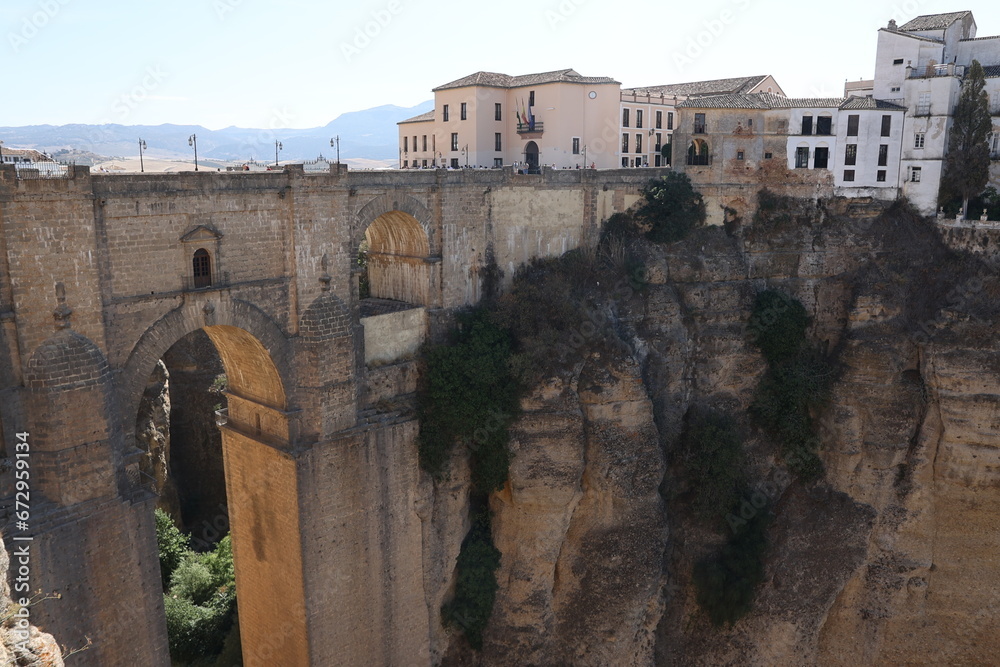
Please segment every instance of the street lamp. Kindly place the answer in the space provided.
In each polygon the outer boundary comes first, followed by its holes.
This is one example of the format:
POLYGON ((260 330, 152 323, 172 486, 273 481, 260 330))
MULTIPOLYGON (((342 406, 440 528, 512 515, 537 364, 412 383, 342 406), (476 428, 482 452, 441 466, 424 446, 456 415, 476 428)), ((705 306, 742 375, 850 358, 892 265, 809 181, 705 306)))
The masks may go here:
POLYGON ((189 138, 189 146, 193 146, 194 148, 195 171, 198 171, 197 146, 196 134, 192 134, 189 138))
POLYGON ((146 148, 146 142, 139 137, 138 143, 139 147, 141 172, 144 172, 143 152, 146 148))
POLYGON ((279 166, 278 165, 278 154, 279 150, 283 150, 283 146, 280 141, 276 140, 275 143, 275 167, 279 166))
POLYGON ((0 165, 4 164, 3 163, 3 159, 2 148, 3 142, 4 141, 0 140, 0 165))
POLYGON ((463 148, 461 152, 461 154, 465 156, 465 166, 468 167, 469 165, 468 144, 466 144, 463 148))
POLYGON ((330 142, 330 146, 332 147, 336 146, 336 154, 337 156, 336 161, 339 166, 340 162, 339 136, 339 134, 333 138, 331 138, 330 142))

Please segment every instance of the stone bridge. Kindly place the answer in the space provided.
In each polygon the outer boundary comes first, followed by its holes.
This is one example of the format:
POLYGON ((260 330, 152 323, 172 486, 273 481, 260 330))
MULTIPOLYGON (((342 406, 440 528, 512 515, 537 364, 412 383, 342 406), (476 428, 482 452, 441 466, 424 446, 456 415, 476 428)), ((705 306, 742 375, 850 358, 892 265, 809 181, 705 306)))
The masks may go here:
POLYGON ((430 573, 452 567, 428 562, 427 498, 433 486, 418 470, 412 418, 369 419, 370 407, 379 399, 414 391, 414 363, 404 360, 452 309, 479 300, 479 273, 490 251, 509 278, 516 266, 535 256, 556 255, 595 238, 602 219, 634 203, 640 187, 660 170, 546 172, 519 176, 510 171, 334 172, 308 175, 294 165, 279 172, 98 175, 76 166, 64 178, 20 179, 11 165, 0 167, 0 431, 5 459, 0 484, 7 548, 30 543, 30 588, 62 594, 32 607, 32 620, 70 648, 94 641, 72 664, 109 666, 169 665, 153 513, 156 496, 145 481, 134 433, 140 398, 155 364, 176 341, 202 329, 216 346, 228 377, 228 412, 220 417, 244 656, 248 665, 429 664, 430 636, 439 622, 430 573), (363 239, 368 241, 371 296, 409 304, 415 309, 362 318, 356 254, 363 239), (14 524, 18 432, 29 434, 28 530, 14 524))

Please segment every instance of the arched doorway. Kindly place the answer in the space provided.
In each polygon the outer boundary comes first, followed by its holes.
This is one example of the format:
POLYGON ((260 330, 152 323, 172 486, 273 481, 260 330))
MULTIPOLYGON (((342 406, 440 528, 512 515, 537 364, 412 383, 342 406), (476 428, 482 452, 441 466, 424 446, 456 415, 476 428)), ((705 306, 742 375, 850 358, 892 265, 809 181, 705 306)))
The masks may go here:
POLYGON ((526 144, 524 154, 529 173, 539 173, 539 147, 535 141, 530 141, 526 144))
POLYGON ((417 219, 408 213, 398 210, 393 210, 380 215, 365 229, 362 250, 359 254, 359 262, 362 266, 362 281, 367 281, 369 298, 402 302, 413 305, 431 305, 431 266, 435 263, 430 256, 430 243, 426 232, 417 219))
MULTIPOLYGON (((224 302, 218 303, 220 314, 215 312, 215 303, 206 300, 196 309, 173 312, 148 330, 131 355, 125 371, 130 377, 143 368, 147 378, 164 357, 170 358, 175 345, 193 336, 202 338, 216 350, 226 377, 225 397, 227 405, 216 413, 215 427, 220 431, 226 503, 236 582, 239 627, 245 664, 267 664, 267 660, 279 655, 289 664, 308 664, 308 639, 302 557, 301 550, 288 547, 301 541, 296 462, 288 453, 294 444, 292 415, 288 410, 284 381, 272 353, 261 341, 267 340, 271 349, 284 353, 279 332, 270 321, 253 323, 266 315, 241 312, 245 307, 224 302), (207 324, 191 331, 194 312, 207 324), (281 638, 274 635, 275 618, 281 619, 281 638)), ((202 406, 212 413, 221 405, 202 406)))

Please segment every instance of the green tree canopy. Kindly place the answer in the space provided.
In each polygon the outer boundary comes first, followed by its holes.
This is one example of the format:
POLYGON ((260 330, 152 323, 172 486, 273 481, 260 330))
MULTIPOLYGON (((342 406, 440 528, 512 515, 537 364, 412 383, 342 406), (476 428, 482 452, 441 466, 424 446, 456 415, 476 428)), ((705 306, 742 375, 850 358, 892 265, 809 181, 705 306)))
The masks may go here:
POLYGON ((988 183, 990 162, 987 139, 991 129, 988 95, 985 91, 985 73, 978 60, 973 60, 964 78, 960 96, 953 115, 953 123, 949 136, 949 146, 945 161, 940 193, 942 201, 953 198, 961 198, 963 218, 967 216, 969 199, 982 193, 988 183))
POLYGON ((669 172, 664 178, 653 180, 642 189, 644 201, 636 213, 638 219, 646 223, 650 228, 646 235, 649 240, 662 243, 672 242, 684 239, 692 229, 704 223, 706 215, 706 209, 702 196, 694 190, 688 175, 676 172, 669 172))

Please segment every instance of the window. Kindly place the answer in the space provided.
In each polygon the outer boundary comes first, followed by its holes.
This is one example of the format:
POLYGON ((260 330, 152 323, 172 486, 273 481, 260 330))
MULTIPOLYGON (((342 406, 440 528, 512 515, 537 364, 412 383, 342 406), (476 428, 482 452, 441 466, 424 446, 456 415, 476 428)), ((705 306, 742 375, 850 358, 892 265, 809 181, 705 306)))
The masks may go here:
POLYGON ((924 148, 925 140, 925 133, 919 132, 920 133, 915 133, 914 138, 914 148, 919 149, 924 148))
POLYGON ((881 136, 886 137, 890 136, 891 128, 891 123, 892 119, 891 115, 883 115, 881 121, 881 136))
POLYGON ((901 88, 902 87, 896 86, 890 88, 890 92, 900 92, 901 88))
POLYGON ((408 152, 408 137, 404 136, 403 150, 404 152, 408 152))
POLYGON ((687 160, 687 165, 709 165, 709 160, 708 144, 703 140, 698 139, 694 139, 689 146, 687 160))
POLYGON ((655 129, 662 129, 662 111, 658 110, 657 109, 655 119, 655 129))
POLYGON ((655 151, 658 153, 662 150, 662 133, 656 133, 655 151))
POLYGON ((921 92, 919 94, 916 112, 917 115, 930 115, 931 103, 930 96, 930 92, 921 92))
POLYGON ((903 64, 903 58, 898 58, 893 60, 893 65, 899 65, 903 64))
POLYGON ((694 133, 699 134, 706 132, 706 115, 703 113, 696 113, 694 123, 694 133))
POLYGON ((415 134, 412 139, 413 139, 412 144, 414 153, 415 152, 417 151, 417 137, 415 134))
POLYGON ((642 139, 643 135, 640 133, 635 134, 635 153, 642 153, 642 139))
POLYGON ((753 119, 751 118, 749 119, 748 120, 748 128, 752 128, 753 126, 753 119))
POLYGON ((845 170, 843 174, 843 180, 846 182, 853 182, 855 178, 855 170, 845 170))
POLYGON ((428 165, 428 161, 427 159, 423 159, 422 162, 422 167, 426 168, 428 165))
POLYGON ((672 130, 674 126, 674 112, 667 112, 667 129, 672 130))
POLYGON ((495 151, 502 151, 502 133, 497 132, 499 133, 495 133, 495 151))
POLYGON ((211 257, 207 250, 203 248, 196 250, 193 256, 193 276, 195 289, 211 286, 212 282, 211 257))
POLYGON ((829 156, 829 147, 818 147, 815 149, 814 162, 814 168, 828 168, 829 156))
POLYGON ((813 119, 811 115, 807 115, 802 117, 802 124, 801 135, 812 135, 812 123, 813 119))
POLYGON ((450 164, 451 168, 456 169, 460 168, 459 167, 459 159, 457 158, 451 158, 450 164))
POLYGON ((462 102, 460 106, 460 120, 467 120, 467 103, 462 102))
POLYGON ((878 170, 877 173, 876 178, 877 182, 885 182, 886 180, 886 170, 878 170))
POLYGON ((442 120, 445 122, 449 121, 449 105, 445 104, 444 106, 443 104, 443 116, 442 120))
POLYGON ((859 115, 848 115, 848 121, 847 136, 858 136, 859 119, 859 115))
POLYGON ((580 153, 580 138, 574 137, 572 140, 572 154, 576 155, 580 153))
POLYGON ((502 103, 495 103, 495 121, 502 121, 502 103))
POLYGON ((622 127, 630 127, 630 110, 626 107, 622 112, 622 127))
POLYGON ((845 165, 855 165, 857 157, 857 144, 847 144, 845 152, 845 165))
POLYGON ((635 127, 639 129, 643 128, 643 111, 640 109, 636 109, 636 123, 635 127))
POLYGON ((879 146, 878 161, 878 166, 887 166, 888 154, 888 145, 883 144, 879 146))
POLYGON ((809 158, 809 147, 796 147, 796 155, 795 168, 808 168, 809 158))
POLYGON ((427 150, 427 135, 422 135, 422 151, 426 152, 427 150))
POLYGON ((404 160, 402 166, 404 168, 408 168, 409 165, 409 161, 408 160, 404 160))
POLYGON ((456 152, 459 148, 458 146, 459 142, 459 137, 458 133, 451 133, 451 150, 456 152))
POLYGON ((534 91, 530 91, 529 94, 528 106, 533 107, 535 103, 535 95, 534 91))
POLYGON ((622 153, 629 153, 629 133, 623 133, 622 138, 622 153))
POLYGON ((765 152, 764 157, 766 159, 772 159, 773 155, 771 152, 765 152))
POLYGON ((494 158, 494 162, 493 166, 496 168, 502 168, 503 166, 503 158, 494 158))
POLYGON ((816 121, 816 135, 832 135, 832 116, 819 116, 816 121))
POLYGON ((921 181, 921 167, 910 167, 910 181, 915 183, 921 181))
POLYGON ((622 157, 622 167, 626 168, 629 167, 629 158, 627 157, 622 157))
POLYGON ((744 151, 737 151, 736 159, 739 160, 744 160, 744 151))
POLYGON ((661 155, 658 154, 654 156, 654 166, 656 167, 660 167, 661 165, 661 155))

